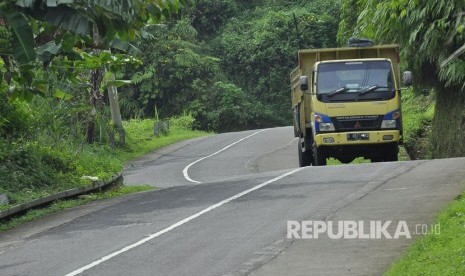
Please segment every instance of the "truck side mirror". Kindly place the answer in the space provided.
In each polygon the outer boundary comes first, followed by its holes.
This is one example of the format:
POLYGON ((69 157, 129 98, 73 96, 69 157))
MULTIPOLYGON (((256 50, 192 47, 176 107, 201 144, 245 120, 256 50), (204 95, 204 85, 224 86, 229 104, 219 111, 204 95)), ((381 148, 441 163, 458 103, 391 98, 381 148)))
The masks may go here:
POLYGON ((308 81, 308 77, 306 76, 300 76, 299 80, 300 82, 300 90, 303 91, 307 91, 309 88, 308 81))
POLYGON ((402 82, 404 86, 411 86, 413 81, 413 76, 411 71, 406 71, 403 73, 402 82))

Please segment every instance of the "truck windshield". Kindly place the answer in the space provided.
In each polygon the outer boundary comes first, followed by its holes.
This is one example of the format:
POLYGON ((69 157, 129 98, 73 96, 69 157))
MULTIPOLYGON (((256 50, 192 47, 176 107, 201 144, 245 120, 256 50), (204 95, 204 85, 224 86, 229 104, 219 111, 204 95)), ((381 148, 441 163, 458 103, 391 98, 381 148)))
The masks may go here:
POLYGON ((331 95, 335 94, 335 91, 343 91, 340 93, 359 93, 361 96, 367 92, 384 92, 393 90, 393 79, 390 61, 367 61, 345 62, 341 62, 323 63, 318 66, 317 89, 317 94, 327 94, 331 95))

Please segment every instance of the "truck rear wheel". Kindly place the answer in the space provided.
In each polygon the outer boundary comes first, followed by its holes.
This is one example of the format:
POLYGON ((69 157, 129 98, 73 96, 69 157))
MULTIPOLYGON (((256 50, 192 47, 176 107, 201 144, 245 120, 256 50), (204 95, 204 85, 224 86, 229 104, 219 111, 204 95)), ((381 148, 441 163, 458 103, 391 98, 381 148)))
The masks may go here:
POLYGON ((298 144, 298 148, 299 166, 301 167, 310 166, 311 164, 311 159, 308 153, 309 153, 308 151, 302 152, 302 144, 299 138, 298 144))
POLYGON ((318 148, 314 143, 313 148, 313 154, 314 160, 313 165, 316 166, 326 166, 327 164, 327 157, 325 152, 323 148, 318 148))

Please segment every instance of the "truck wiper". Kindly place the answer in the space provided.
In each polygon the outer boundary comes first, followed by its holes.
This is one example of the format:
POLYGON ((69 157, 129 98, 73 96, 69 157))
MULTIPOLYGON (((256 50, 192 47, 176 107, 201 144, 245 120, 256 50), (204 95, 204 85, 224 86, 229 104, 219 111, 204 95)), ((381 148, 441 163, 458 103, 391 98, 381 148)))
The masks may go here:
POLYGON ((331 97, 337 94, 342 93, 348 90, 346 87, 342 87, 340 88, 339 88, 327 94, 328 97, 331 97))
POLYGON ((358 93, 360 95, 362 95, 375 91, 380 88, 391 88, 387 86, 380 86, 374 85, 358 93))
POLYGON ((359 95, 363 95, 374 91, 378 89, 380 87, 376 85, 375 85, 373 86, 372 86, 358 93, 359 95))

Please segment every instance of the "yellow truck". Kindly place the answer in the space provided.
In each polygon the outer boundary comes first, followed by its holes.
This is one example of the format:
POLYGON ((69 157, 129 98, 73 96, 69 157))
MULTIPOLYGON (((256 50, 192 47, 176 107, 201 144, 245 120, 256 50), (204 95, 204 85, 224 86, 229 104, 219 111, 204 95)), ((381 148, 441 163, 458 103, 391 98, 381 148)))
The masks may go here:
MULTIPOLYGON (((298 67, 290 73, 292 105, 295 137, 299 137, 298 152, 300 166, 319 166, 326 165, 328 158, 332 157, 343 163, 349 163, 358 157, 363 157, 373 162, 398 161, 398 149, 402 141, 403 130, 402 126, 401 91, 399 45, 373 45, 368 41, 357 41, 347 48, 314 49, 300 50, 298 54, 298 67)), ((405 72, 403 76, 403 85, 411 85, 411 72, 405 72)))

